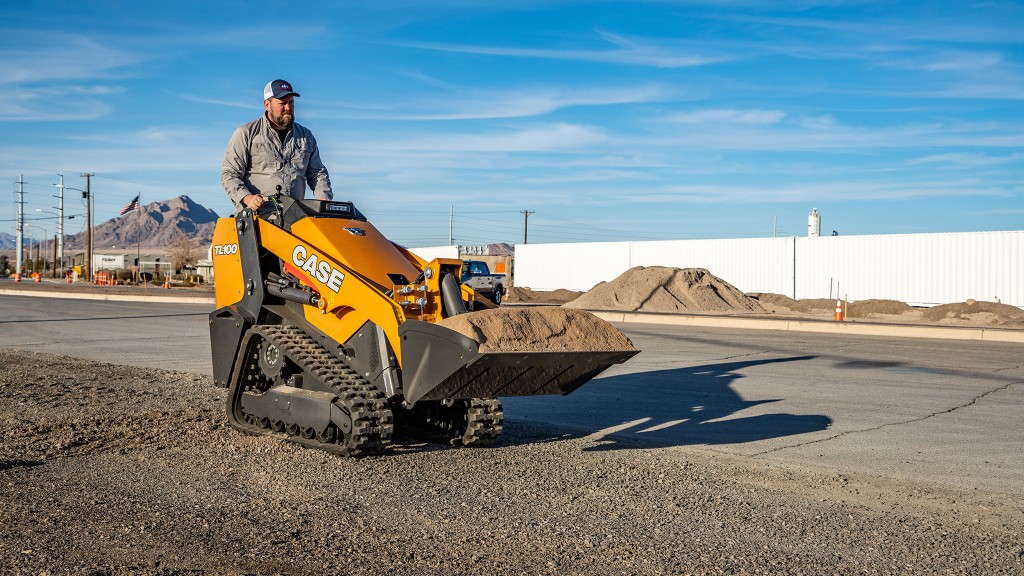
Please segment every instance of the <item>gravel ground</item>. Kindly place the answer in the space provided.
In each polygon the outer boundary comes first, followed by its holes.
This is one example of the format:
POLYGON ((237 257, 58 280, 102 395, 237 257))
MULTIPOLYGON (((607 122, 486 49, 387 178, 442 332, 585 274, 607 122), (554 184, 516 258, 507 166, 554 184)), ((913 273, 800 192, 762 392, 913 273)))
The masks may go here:
POLYGON ((1024 512, 1019 498, 993 494, 960 494, 937 487, 781 467, 692 448, 654 450, 574 436, 510 420, 500 444, 490 449, 451 449, 401 439, 382 457, 348 460, 265 437, 246 437, 225 425, 222 393, 208 378, 179 372, 157 372, 0 349, 0 574, 489 574, 815 574, 1024 574, 1024 512))

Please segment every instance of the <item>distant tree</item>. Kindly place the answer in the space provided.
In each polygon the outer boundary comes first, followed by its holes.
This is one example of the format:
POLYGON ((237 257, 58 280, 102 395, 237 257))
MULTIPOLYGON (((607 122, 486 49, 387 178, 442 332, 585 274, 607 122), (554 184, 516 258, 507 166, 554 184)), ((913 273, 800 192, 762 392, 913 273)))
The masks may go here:
POLYGON ((174 237, 168 248, 168 252, 171 259, 174 270, 180 270, 186 266, 193 265, 197 260, 197 247, 195 241, 180 233, 174 237))
POLYGON ((10 264, 9 259, 7 255, 0 255, 0 272, 4 277, 12 273, 10 270, 10 264))

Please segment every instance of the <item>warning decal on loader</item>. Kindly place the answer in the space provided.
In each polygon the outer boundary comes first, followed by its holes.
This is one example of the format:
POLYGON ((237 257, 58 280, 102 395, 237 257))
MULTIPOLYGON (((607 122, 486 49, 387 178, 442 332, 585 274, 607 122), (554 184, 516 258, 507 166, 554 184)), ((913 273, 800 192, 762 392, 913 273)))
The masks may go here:
POLYGON ((316 254, 309 254, 307 248, 302 245, 297 245, 294 249, 292 255, 292 260, 300 269, 305 271, 336 293, 338 292, 345 277, 343 273, 328 262, 324 260, 319 260, 316 254))

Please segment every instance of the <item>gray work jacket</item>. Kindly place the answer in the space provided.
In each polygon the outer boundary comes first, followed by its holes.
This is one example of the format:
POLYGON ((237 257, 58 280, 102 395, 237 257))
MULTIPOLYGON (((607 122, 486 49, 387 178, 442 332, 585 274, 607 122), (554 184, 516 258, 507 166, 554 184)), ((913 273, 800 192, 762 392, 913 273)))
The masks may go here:
POLYGON ((298 199, 304 198, 306 183, 313 190, 315 198, 329 200, 334 198, 328 173, 321 160, 316 141, 311 132, 297 123, 293 123, 291 129, 282 143, 265 114, 258 119, 239 127, 233 134, 227 148, 222 164, 221 183, 235 205, 236 212, 242 209, 242 200, 249 194, 275 194, 279 185, 282 192, 298 199))

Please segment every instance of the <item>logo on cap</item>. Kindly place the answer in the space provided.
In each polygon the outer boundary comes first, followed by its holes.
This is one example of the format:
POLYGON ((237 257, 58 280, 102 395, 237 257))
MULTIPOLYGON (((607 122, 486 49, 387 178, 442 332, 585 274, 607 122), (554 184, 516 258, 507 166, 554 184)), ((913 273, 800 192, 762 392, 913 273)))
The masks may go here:
POLYGON ((264 100, 275 98, 282 99, 290 94, 296 96, 300 95, 294 91, 290 83, 282 79, 277 79, 268 82, 264 88, 264 100))

